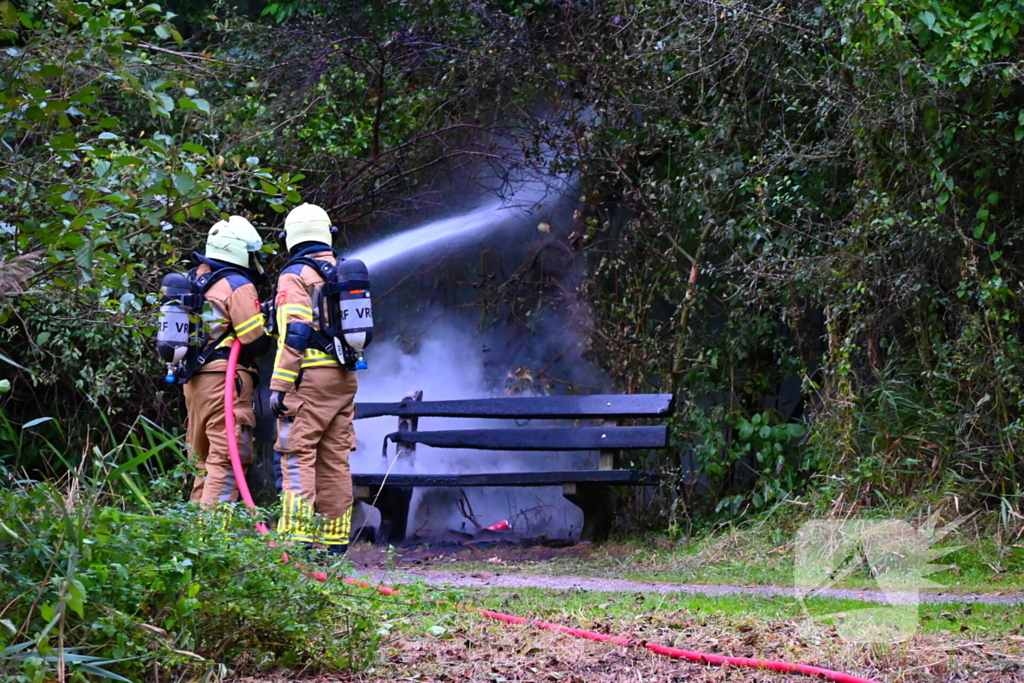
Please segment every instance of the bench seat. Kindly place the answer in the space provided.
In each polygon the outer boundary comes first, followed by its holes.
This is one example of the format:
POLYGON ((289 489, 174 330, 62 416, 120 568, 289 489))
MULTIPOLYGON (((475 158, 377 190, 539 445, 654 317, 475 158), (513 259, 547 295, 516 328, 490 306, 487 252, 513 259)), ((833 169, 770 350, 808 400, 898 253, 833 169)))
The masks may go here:
POLYGON ((384 437, 384 465, 393 457, 414 463, 417 444, 448 450, 494 451, 546 453, 597 451, 599 468, 591 470, 497 472, 457 474, 352 473, 355 497, 377 508, 382 518, 375 537, 378 544, 405 540, 413 492, 418 487, 452 488, 502 486, 532 487, 561 486, 563 496, 583 511, 580 540, 593 541, 607 538, 611 529, 619 487, 657 486, 662 478, 656 473, 619 469, 618 461, 620 452, 662 449, 669 445, 669 430, 666 425, 620 426, 620 420, 651 419, 660 421, 674 413, 673 394, 553 396, 422 401, 422 391, 413 391, 395 403, 356 403, 355 418, 398 417, 398 430, 384 437), (458 418, 521 420, 562 420, 554 426, 524 426, 419 431, 420 417, 435 418, 458 418), (388 456, 388 441, 396 443, 395 456, 388 456))
POLYGON ((385 441, 390 440, 397 443, 418 444, 441 448, 485 450, 534 451, 571 451, 618 450, 664 448, 668 442, 668 427, 664 425, 654 426, 565 427, 474 429, 443 431, 399 431, 388 435, 385 441))
POLYGON ((631 486, 644 486, 658 483, 659 478, 658 474, 637 471, 636 470, 591 470, 457 474, 390 474, 385 477, 385 473, 353 473, 352 477, 354 486, 379 487, 385 484, 392 486, 472 487, 495 486, 556 486, 568 483, 598 483, 631 486))

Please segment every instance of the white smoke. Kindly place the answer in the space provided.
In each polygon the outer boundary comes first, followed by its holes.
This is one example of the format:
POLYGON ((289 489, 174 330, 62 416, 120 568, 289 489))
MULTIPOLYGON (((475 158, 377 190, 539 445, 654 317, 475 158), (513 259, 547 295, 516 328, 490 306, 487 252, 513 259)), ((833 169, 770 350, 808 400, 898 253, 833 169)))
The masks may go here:
MULTIPOLYGON (((560 487, 471 487, 463 488, 420 488, 414 493, 408 527, 408 537, 440 538, 476 533, 481 528, 506 520, 513 528, 502 537, 515 538, 569 538, 576 535, 582 523, 582 512, 562 497, 560 487)), ((407 353, 394 342, 376 343, 367 350, 368 370, 360 374, 359 402, 398 402, 408 391, 423 390, 423 400, 448 400, 504 396, 504 391, 487 382, 487 346, 470 332, 451 326, 435 326, 419 343, 415 352, 407 353)), ((404 473, 435 474, 507 472, 594 468, 597 455, 586 453, 519 453, 442 449, 418 445, 413 463, 395 456, 395 444, 389 443, 387 462, 381 458, 383 437, 397 430, 398 419, 394 417, 380 417, 356 421, 357 449, 352 455, 352 471, 404 473)), ((420 431, 485 428, 517 428, 514 420, 432 418, 420 418, 418 427, 420 431)), ((518 425, 523 429, 541 426, 540 420, 518 425)))
MULTIPOLYGON (((566 310, 554 315, 554 321, 543 325, 548 335, 525 337, 522 330, 495 328, 484 335, 474 332, 475 323, 455 313, 459 301, 434 300, 438 291, 428 289, 429 273, 440 273, 461 262, 472 263, 485 249, 495 249, 510 261, 523 260, 558 238, 548 230, 538 232, 540 220, 550 221, 555 204, 572 189, 572 181, 552 176, 541 179, 521 179, 500 198, 488 197, 476 208, 403 231, 344 255, 367 263, 377 296, 387 300, 374 300, 384 332, 367 349, 368 370, 361 371, 357 403, 399 402, 406 393, 422 390, 424 401, 470 399, 505 395, 505 375, 519 367, 552 368, 581 336, 567 326, 567 317, 579 318, 580 311, 566 310), (413 336, 412 349, 400 343, 402 334, 413 336)), ((548 487, 516 487, 416 488, 413 497, 406 538, 456 538, 507 519, 512 529, 502 535, 508 538, 574 538, 582 525, 582 511, 562 497, 560 486, 548 487)), ((595 468, 597 455, 592 453, 511 453, 430 448, 419 444, 413 459, 395 459, 396 444, 388 443, 388 459, 382 458, 383 438, 398 429, 396 416, 360 420, 355 423, 357 444, 351 463, 354 473, 462 474, 595 468)), ((517 426, 514 420, 420 418, 418 427, 420 431, 517 426)), ((578 355, 562 362, 571 376, 579 368, 578 355)), ((379 515, 363 506, 367 525, 375 525, 379 515)), ((533 421, 522 428, 541 426, 539 421, 533 421)))

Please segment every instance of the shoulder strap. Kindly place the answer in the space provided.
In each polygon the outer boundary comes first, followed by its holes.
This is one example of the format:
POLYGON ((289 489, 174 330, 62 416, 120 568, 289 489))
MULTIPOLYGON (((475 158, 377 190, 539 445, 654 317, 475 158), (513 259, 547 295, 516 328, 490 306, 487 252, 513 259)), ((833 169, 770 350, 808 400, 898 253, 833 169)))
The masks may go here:
POLYGON ((197 277, 193 275, 195 269, 190 272, 190 277, 197 288, 200 294, 205 294, 215 283, 231 274, 238 274, 242 276, 251 283, 252 279, 247 271, 239 267, 224 267, 214 271, 197 277))
POLYGON ((285 264, 285 268, 299 264, 308 266, 315 270, 320 277, 326 281, 330 281, 334 279, 334 274, 336 270, 337 266, 327 261, 305 256, 298 256, 292 258, 285 264))
MULTIPOLYGON (((193 283, 199 292, 194 295, 200 299, 200 308, 205 300, 205 293, 217 282, 233 273, 241 275, 251 282, 251 278, 244 269, 233 267, 224 267, 212 272, 194 278, 193 283)), ((203 366, 218 349, 218 346, 233 333, 234 329, 229 320, 224 333, 207 345, 205 349, 199 353, 197 367, 203 366)))
POLYGON ((252 282, 252 278, 244 269, 232 267, 225 267, 212 272, 201 275, 196 274, 197 268, 190 269, 187 274, 193 290, 190 294, 181 297, 181 303, 195 312, 200 312, 205 302, 205 294, 215 283, 231 274, 237 274, 245 277, 247 281, 252 282))

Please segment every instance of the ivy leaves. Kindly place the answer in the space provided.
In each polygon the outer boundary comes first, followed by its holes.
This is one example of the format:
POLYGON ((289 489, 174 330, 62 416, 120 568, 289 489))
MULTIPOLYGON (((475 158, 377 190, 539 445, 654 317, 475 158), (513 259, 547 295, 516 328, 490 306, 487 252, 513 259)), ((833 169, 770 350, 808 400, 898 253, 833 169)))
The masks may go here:
POLYGON ((227 136, 218 126, 214 96, 228 69, 214 59, 181 51, 182 37, 170 21, 175 17, 154 4, 139 8, 99 4, 49 2, 19 13, 14 27, 11 3, 0 4, 0 21, 11 44, 0 53, 0 190, 4 195, 0 251, 10 257, 32 258, 26 290, 15 297, 0 298, 0 320, 14 321, 4 354, 28 368, 55 367, 67 370, 32 376, 33 380, 68 385, 84 392, 92 403, 132 391, 131 382, 104 380, 105 369, 122 374, 125 358, 135 358, 134 372, 144 372, 149 353, 144 344, 151 329, 147 298, 156 288, 160 273, 200 243, 208 226, 226 214, 273 215, 300 201, 296 186, 302 175, 277 174, 256 159, 221 153, 227 136), (86 368, 81 348, 92 352, 86 368), (66 325, 67 320, 86 321, 80 325, 66 325))

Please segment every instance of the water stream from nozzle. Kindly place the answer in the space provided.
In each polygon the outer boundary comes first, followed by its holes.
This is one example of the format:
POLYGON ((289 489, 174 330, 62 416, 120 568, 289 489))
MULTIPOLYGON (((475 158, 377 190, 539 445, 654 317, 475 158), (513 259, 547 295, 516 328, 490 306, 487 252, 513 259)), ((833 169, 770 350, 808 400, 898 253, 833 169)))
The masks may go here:
POLYGON ((544 198, 550 188, 540 183, 528 183, 517 190, 512 200, 493 200, 483 206, 453 217, 438 220, 367 245, 347 255, 347 258, 359 259, 371 267, 379 267, 387 262, 410 256, 421 249, 446 245, 450 246, 458 241, 469 237, 488 227, 496 227, 507 220, 531 210, 544 198))
POLYGON ((348 257, 361 260, 370 267, 379 266, 383 263, 414 252, 429 245, 455 239, 461 236, 466 236, 494 223, 496 213, 502 210, 501 204, 497 202, 461 215, 433 222, 426 225, 408 230, 362 248, 353 253, 348 257))

